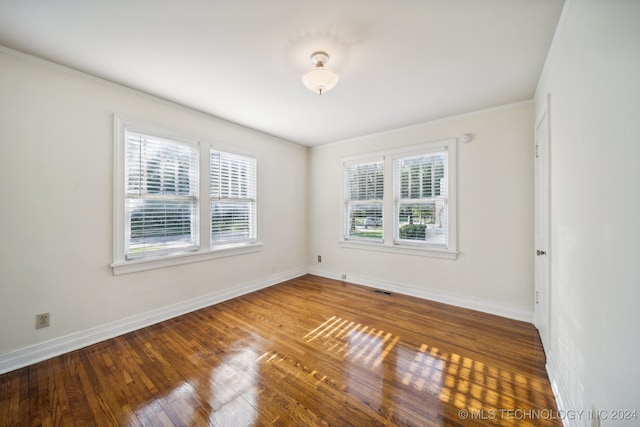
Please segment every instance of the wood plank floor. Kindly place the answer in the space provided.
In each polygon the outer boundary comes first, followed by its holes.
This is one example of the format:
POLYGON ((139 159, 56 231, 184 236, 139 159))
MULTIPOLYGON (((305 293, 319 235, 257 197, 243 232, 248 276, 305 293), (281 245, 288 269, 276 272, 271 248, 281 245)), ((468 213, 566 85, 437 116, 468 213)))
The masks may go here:
POLYGON ((544 356, 536 329, 530 324, 396 294, 390 296, 376 293, 372 289, 308 275, 0 376, 0 426, 55 425, 185 426, 316 425, 353 426, 394 425, 421 426, 561 426, 544 366, 544 356))

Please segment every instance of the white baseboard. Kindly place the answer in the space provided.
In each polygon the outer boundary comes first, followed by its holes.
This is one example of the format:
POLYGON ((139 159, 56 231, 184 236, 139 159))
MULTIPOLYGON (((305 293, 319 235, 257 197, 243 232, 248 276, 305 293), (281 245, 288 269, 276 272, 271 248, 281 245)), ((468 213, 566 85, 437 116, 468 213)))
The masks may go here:
MULTIPOLYGON (((547 360, 546 369, 547 373, 556 402, 559 413, 569 413, 579 408, 571 400, 565 383, 558 370, 557 365, 550 352, 545 352, 547 360)), ((573 419, 569 417, 563 417, 562 422, 564 427, 581 427, 581 417, 577 417, 573 419)))
POLYGON ((43 342, 8 353, 0 355, 0 374, 8 372, 75 350, 112 338, 212 305, 246 294, 307 274, 307 267, 302 267, 243 284, 224 291, 216 292, 179 303, 100 326, 43 342))
MULTIPOLYGON (((362 276, 348 275, 347 281, 351 283, 372 287, 416 297, 479 311, 529 323, 534 323, 534 311, 496 303, 491 301, 474 298, 465 297, 444 292, 417 288, 405 285, 362 276)), ((341 274, 336 272, 316 267, 310 267, 308 271, 311 274, 332 279, 341 280, 341 274)))

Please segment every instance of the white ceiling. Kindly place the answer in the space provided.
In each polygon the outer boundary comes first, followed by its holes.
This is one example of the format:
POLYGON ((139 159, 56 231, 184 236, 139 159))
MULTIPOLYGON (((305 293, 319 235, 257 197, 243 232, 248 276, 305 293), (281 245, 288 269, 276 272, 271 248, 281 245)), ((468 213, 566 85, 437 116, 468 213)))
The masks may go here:
POLYGON ((230 121, 309 146, 328 143, 532 98, 563 4, 563 0, 117 0, 93 1, 65 0, 0 0, 0 44, 221 117, 230 121), (321 96, 308 91, 300 82, 301 73, 313 68, 308 55, 322 49, 332 57, 327 65, 339 74, 340 81, 334 90, 321 96))

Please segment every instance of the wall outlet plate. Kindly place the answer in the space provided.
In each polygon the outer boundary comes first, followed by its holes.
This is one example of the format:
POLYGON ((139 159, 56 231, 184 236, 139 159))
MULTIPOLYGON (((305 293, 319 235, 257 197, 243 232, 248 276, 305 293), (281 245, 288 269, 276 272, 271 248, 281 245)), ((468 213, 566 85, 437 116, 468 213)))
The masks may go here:
POLYGON ((50 326, 50 314, 48 313, 44 313, 40 314, 36 314, 36 329, 44 328, 50 326))
POLYGON ((600 427, 600 419, 599 412, 593 404, 590 412, 591 426, 592 427, 600 427))

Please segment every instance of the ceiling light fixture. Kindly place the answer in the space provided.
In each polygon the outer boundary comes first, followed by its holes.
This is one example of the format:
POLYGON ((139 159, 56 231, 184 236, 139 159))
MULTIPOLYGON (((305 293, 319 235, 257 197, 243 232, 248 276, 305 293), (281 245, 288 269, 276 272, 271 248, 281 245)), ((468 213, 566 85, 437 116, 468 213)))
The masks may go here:
POLYGON ((324 68, 329 59, 329 54, 319 51, 314 53, 310 56, 310 60, 314 64, 316 68, 303 74, 301 78, 304 85, 311 91, 321 95, 329 91, 337 85, 339 79, 338 75, 330 69, 324 68))

